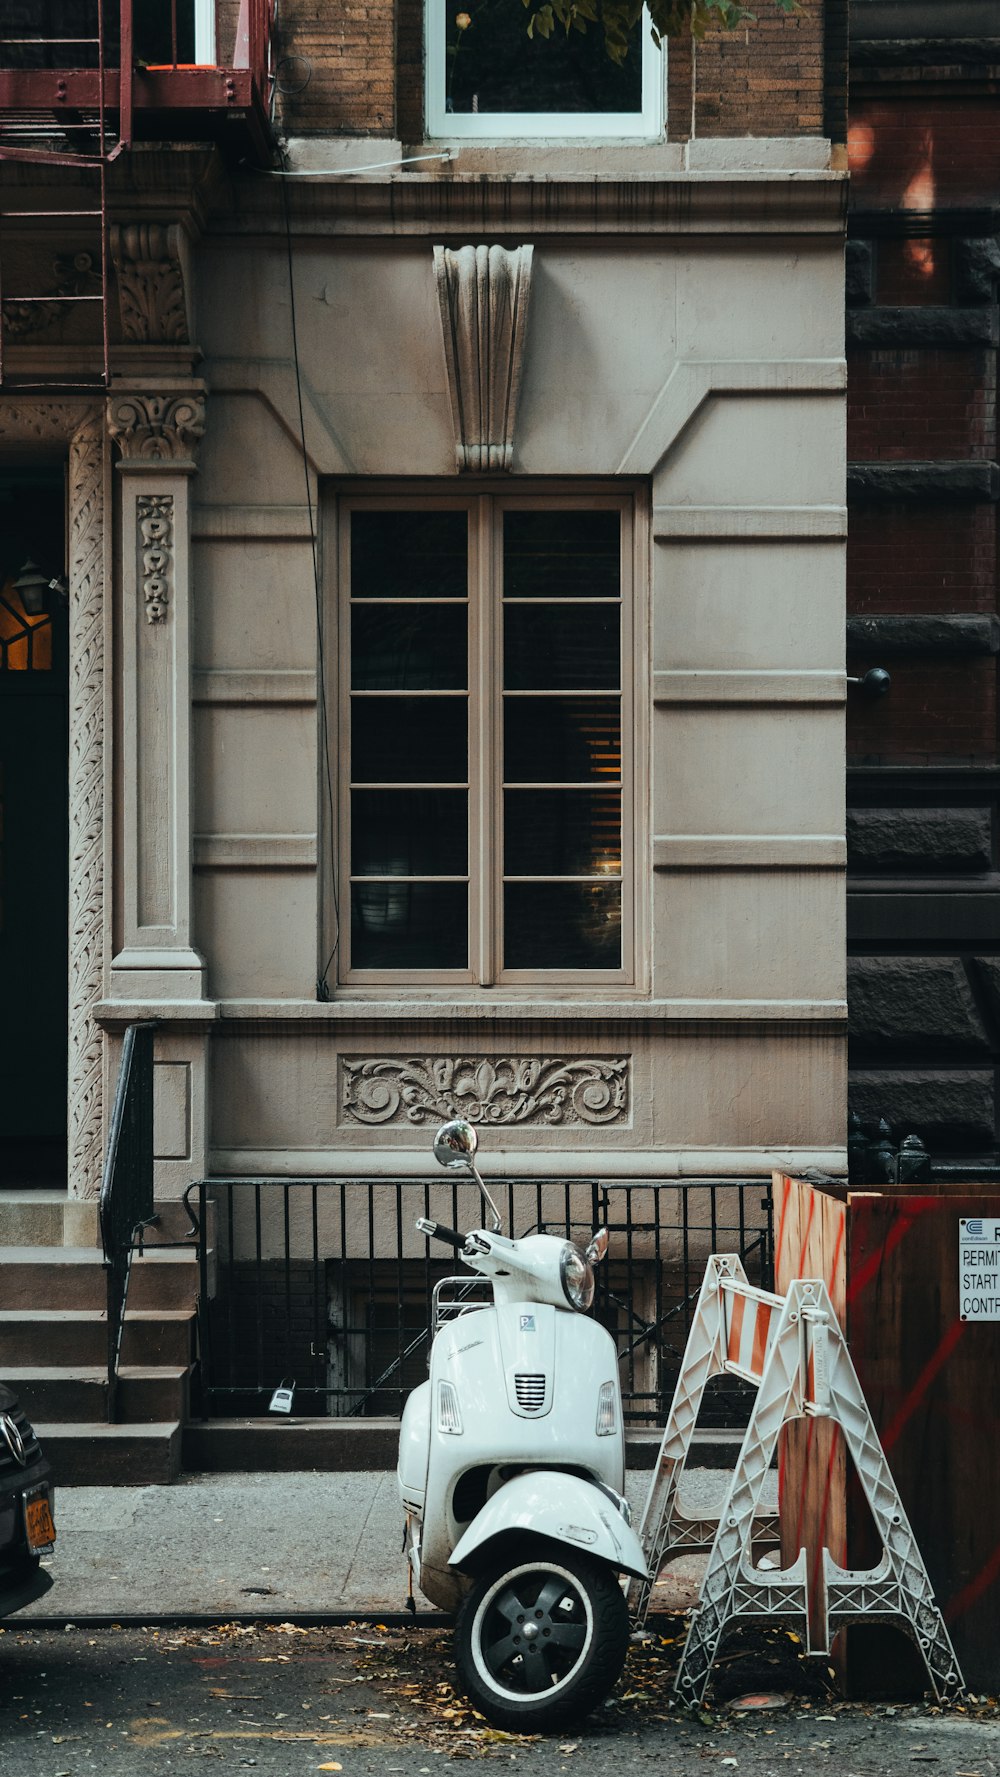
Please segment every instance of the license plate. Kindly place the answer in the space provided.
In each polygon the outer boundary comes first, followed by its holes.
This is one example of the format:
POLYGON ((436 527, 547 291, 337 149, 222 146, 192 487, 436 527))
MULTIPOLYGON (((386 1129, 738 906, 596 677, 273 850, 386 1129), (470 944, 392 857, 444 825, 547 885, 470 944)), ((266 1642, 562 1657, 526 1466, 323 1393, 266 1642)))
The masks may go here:
POLYGON ((51 1548, 57 1539, 49 1490, 45 1487, 38 1487, 27 1492, 24 1497, 25 1524, 28 1546, 34 1553, 51 1548))

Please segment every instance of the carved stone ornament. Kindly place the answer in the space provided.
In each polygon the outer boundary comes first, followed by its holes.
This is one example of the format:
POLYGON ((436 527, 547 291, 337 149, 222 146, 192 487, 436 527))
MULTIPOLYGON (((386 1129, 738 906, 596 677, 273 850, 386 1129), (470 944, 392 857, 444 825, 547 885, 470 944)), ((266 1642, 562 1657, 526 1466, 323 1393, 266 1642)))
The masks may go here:
POLYGON ((510 470, 525 343, 533 248, 529 244, 515 249, 471 245, 456 249, 434 246, 434 265, 442 324, 446 365, 455 429, 458 470, 510 470))
POLYGON ((132 461, 189 462, 205 428, 205 400, 200 391, 162 396, 147 394, 121 394, 112 397, 108 404, 108 430, 119 446, 123 460, 132 461))
POLYGON ((150 624, 165 621, 168 613, 172 576, 174 501, 172 495, 140 496, 137 502, 137 523, 140 557, 140 574, 147 620, 150 624))
POLYGON ((442 1057, 342 1058, 342 1120, 367 1125, 396 1123, 421 1125, 459 1115, 478 1125, 598 1125, 626 1122, 629 1112, 630 1063, 628 1058, 442 1057))
POLYGON ((189 340, 183 269, 179 248, 180 232, 178 226, 152 222, 142 222, 113 227, 111 231, 111 253, 116 273, 123 336, 127 341, 145 344, 184 344, 189 340))
POLYGON ((50 300, 27 302, 12 298, 2 301, 2 315, 4 331, 9 340, 23 339, 43 330, 58 319, 66 319, 68 312, 64 299, 100 293, 101 277, 99 264, 92 253, 81 251, 70 255, 61 255, 53 261, 54 286, 45 295, 50 300))

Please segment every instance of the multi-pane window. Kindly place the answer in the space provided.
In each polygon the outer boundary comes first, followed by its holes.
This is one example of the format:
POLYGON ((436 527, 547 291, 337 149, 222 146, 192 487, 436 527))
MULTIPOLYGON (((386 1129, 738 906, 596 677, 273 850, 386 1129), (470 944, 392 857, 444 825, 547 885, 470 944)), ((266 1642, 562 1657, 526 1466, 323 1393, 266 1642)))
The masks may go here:
POLYGON ((629 843, 631 501, 626 497, 521 497, 486 493, 448 499, 348 498, 341 504, 344 740, 347 758, 341 840, 342 970, 369 981, 435 977, 485 984, 559 976, 578 981, 630 980, 631 878, 623 863, 629 843))
POLYGON ((473 138, 508 137, 655 137, 662 127, 663 53, 654 42, 646 13, 636 21, 627 57, 619 64, 608 55, 600 22, 569 32, 557 25, 548 37, 528 36, 529 11, 502 0, 426 0, 427 123, 430 135, 473 138))

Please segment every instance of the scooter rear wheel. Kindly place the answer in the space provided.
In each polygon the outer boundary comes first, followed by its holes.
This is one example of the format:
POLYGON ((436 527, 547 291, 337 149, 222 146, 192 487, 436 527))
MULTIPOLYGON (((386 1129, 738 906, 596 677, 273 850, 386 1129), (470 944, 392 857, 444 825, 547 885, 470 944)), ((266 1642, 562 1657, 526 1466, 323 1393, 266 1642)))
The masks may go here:
POLYGON ((492 1567, 478 1579, 463 1604, 456 1627, 456 1662, 462 1686, 475 1707, 499 1727, 522 1732, 551 1731, 580 1720, 609 1694, 621 1671, 628 1645, 629 1627, 625 1598, 617 1578, 607 1566, 560 1544, 543 1544, 527 1559, 492 1567))

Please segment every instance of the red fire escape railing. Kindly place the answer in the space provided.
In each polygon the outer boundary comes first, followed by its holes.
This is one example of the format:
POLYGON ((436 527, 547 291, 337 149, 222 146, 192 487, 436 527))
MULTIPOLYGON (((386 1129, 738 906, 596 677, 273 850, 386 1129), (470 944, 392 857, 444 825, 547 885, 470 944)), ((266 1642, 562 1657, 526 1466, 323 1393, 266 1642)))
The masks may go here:
MULTIPOLYGON (((15 195, 30 175, 4 182, 0 165, 0 388, 13 386, 5 365, 5 345, 30 336, 65 305, 100 304, 103 362, 100 378, 80 376, 72 386, 110 383, 108 169, 137 137, 168 142, 175 133, 190 140, 192 129, 233 142, 233 121, 244 124, 240 151, 262 159, 269 155, 276 0, 241 0, 234 42, 226 60, 202 63, 180 59, 193 45, 194 0, 170 0, 168 42, 150 42, 148 14, 139 0, 79 0, 77 14, 89 20, 78 36, 4 27, 0 4, 0 161, 71 170, 83 179, 63 179, 59 193, 16 204, 15 195), (56 224, 81 224, 94 238, 94 250, 76 254, 52 288, 41 293, 3 288, 3 246, 56 224), (80 202, 66 207, 71 192, 80 202), (152 61, 166 49, 168 60, 152 61)), ((34 381, 19 375, 17 386, 52 385, 55 377, 35 376, 34 381)))

